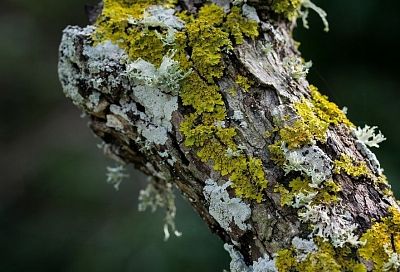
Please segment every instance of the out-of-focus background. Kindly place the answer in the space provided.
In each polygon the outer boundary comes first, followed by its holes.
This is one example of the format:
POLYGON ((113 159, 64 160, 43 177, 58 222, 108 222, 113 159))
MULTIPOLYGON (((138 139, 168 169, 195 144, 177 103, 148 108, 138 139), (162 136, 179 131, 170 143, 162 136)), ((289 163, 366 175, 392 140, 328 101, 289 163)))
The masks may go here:
MULTIPOLYGON (((163 242, 162 223, 163 213, 137 213, 137 193, 145 184, 145 177, 132 169, 130 179, 124 182, 118 192, 105 182, 105 167, 115 163, 105 158, 95 144, 100 143, 87 128, 87 120, 80 117, 81 113, 63 96, 57 76, 57 52, 62 30, 68 24, 84 26, 87 22, 83 5, 90 0, 40 0, 2 0, 0 4, 0 258, 0 271, 41 271, 83 271, 143 271, 150 272, 221 271, 229 266, 229 258, 218 238, 210 233, 206 226, 181 197, 177 196, 178 205, 177 226, 184 236, 163 242)), ((376 152, 398 196, 400 195, 400 89, 399 66, 400 31, 399 0, 314 0, 328 12, 331 30, 328 34, 324 33, 321 20, 311 11, 310 30, 299 27, 294 33, 306 60, 314 62, 309 79, 339 105, 349 107, 349 117, 358 125, 378 125, 388 139, 376 152)))

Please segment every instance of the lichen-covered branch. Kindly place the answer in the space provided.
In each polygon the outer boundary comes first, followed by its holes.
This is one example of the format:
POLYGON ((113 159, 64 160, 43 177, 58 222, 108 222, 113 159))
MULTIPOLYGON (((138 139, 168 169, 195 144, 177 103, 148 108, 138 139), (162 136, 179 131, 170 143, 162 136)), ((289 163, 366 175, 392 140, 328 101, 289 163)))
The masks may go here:
MULTIPOLYGON (((60 47, 59 75, 66 96, 89 116, 92 130, 104 141, 103 150, 121 163, 131 164, 153 178, 147 189, 141 192, 141 209, 163 206, 168 209, 164 229, 167 237, 170 230, 179 235, 173 222, 175 211, 171 186, 175 185, 188 200, 213 232, 217 233, 226 243, 225 248, 232 258, 230 271, 397 271, 400 267, 400 212, 377 158, 370 149, 386 139, 381 133, 375 134, 375 127, 358 128, 347 119, 345 112, 305 80, 310 64, 302 59, 290 34, 298 17, 307 26, 307 9, 313 9, 321 16, 327 29, 326 13, 308 0, 234 0, 195 1, 189 0, 105 0, 91 12, 90 17, 94 24, 86 27, 69 26, 65 29, 60 47)), ((108 178, 114 180, 122 175, 113 167, 108 178)))

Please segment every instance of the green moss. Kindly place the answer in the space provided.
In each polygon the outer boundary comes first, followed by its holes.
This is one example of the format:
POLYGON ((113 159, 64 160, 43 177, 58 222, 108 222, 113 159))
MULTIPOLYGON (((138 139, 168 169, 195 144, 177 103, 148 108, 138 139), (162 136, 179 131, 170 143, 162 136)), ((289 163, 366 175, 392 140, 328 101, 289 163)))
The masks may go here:
POLYGON ((371 261, 374 265, 374 271, 398 271, 394 268, 384 266, 389 263, 389 259, 391 254, 400 252, 400 211, 396 208, 393 207, 389 208, 390 216, 381 219, 380 222, 375 222, 370 229, 365 232, 360 239, 364 244, 357 250, 360 257, 368 261, 371 261))
POLYGON ((365 162, 361 161, 356 161, 346 154, 341 154, 341 156, 339 160, 335 160, 334 163, 334 173, 338 174, 342 171, 349 175, 349 176, 358 177, 363 176, 370 177, 373 175, 372 174, 365 162))
POLYGON ((241 75, 237 75, 235 82, 246 92, 248 92, 250 88, 254 82, 246 77, 241 75))
POLYGON ((284 15, 285 17, 291 21, 297 19, 303 0, 274 0, 272 4, 272 8, 274 12, 284 15))
POLYGON ((254 39, 259 36, 258 28, 258 24, 255 20, 250 20, 242 16, 241 12, 241 8, 237 6, 233 6, 230 12, 227 16, 224 26, 231 35, 233 35, 236 44, 242 44, 244 41, 244 36, 254 39))

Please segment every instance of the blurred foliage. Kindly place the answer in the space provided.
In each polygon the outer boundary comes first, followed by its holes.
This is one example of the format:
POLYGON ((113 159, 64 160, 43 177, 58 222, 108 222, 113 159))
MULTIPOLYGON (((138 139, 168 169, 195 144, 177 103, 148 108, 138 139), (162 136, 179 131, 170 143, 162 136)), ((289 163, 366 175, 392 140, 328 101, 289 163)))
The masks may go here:
MULTIPOLYGON (((185 201, 178 196, 177 227, 185 234, 180 238, 173 238, 163 243, 162 222, 163 213, 137 213, 137 193, 145 184, 144 177, 132 169, 130 179, 124 182, 118 192, 105 182, 105 167, 114 163, 107 160, 95 146, 100 141, 94 138, 86 126, 87 120, 79 118, 80 112, 63 96, 57 77, 57 52, 62 30, 68 24, 85 25, 84 0, 55 1, 51 0, 3 0, 0 4, 0 84, 1 88, 0 115, 1 180, 0 185, 0 242, 2 250, 0 257, 0 271, 78 271, 146 271, 150 272, 203 271, 220 271, 228 267, 229 259, 222 247, 222 242, 210 233, 206 226, 185 201)), ((310 30, 304 30, 300 25, 294 36, 302 44, 300 48, 306 60, 313 60, 314 65, 309 76, 311 81, 340 105, 349 107, 349 117, 358 125, 378 125, 388 139, 376 152, 397 194, 400 190, 399 178, 400 128, 398 124, 400 115, 399 77, 398 72, 400 35, 398 10, 400 2, 392 0, 322 0, 314 1, 328 12, 331 29, 326 35, 318 17, 311 13, 310 30)))

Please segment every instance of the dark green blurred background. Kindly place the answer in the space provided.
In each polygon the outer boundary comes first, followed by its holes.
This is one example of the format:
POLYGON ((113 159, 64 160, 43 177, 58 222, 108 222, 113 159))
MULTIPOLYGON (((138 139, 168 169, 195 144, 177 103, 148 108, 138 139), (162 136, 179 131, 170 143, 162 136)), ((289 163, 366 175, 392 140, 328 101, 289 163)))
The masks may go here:
MULTIPOLYGON (((220 271, 228 267, 229 259, 217 237, 213 236, 184 200, 178 196, 177 226, 185 235, 163 243, 162 222, 163 213, 137 213, 137 193, 145 184, 143 175, 131 170, 131 178, 122 184, 118 193, 105 180, 105 167, 114 163, 105 158, 96 146, 100 141, 93 136, 87 127, 87 120, 80 118, 80 113, 63 95, 57 77, 57 51, 62 29, 69 24, 86 25, 83 7, 89 0, 0 0, 0 166, 0 271, 79 271, 146 271, 150 272, 203 271, 220 271)), ((296 39, 302 43, 301 49, 306 60, 312 59, 314 63, 309 79, 341 106, 347 106, 352 120, 358 125, 378 125, 388 139, 376 152, 397 194, 400 195, 400 128, 399 124, 400 111, 399 44, 400 33, 399 0, 320 0, 315 2, 328 12, 332 31, 324 34, 322 24, 316 15, 311 14, 311 30, 307 31, 300 27, 296 32, 296 39)))

